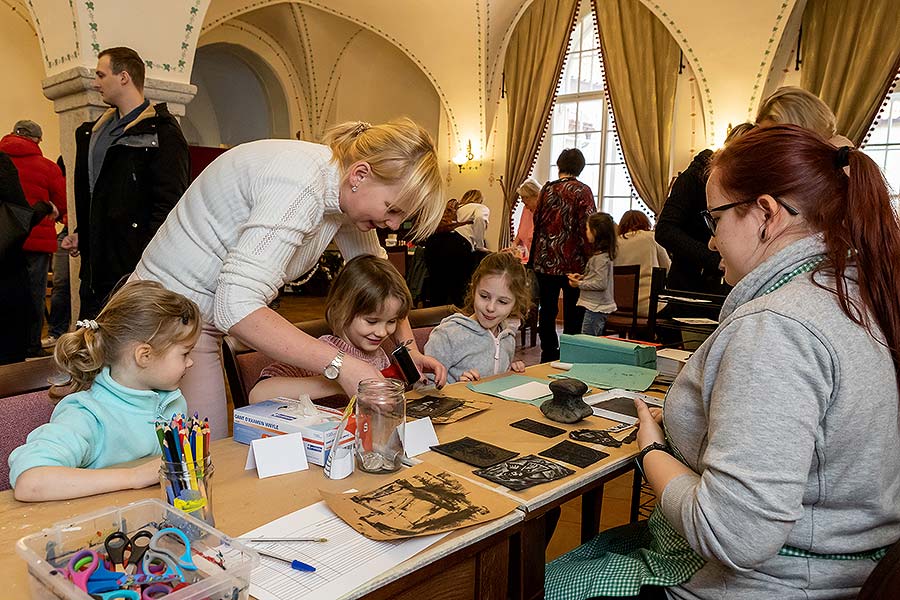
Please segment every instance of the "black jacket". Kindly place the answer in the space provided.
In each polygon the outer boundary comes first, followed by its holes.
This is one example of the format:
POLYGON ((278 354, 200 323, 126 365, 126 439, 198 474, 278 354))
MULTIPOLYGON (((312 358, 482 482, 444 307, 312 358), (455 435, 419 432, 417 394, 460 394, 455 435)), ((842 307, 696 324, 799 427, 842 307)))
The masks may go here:
POLYGON ((667 277, 667 287, 672 289, 721 294, 728 289, 721 283, 722 273, 719 268, 720 254, 709 249, 708 242, 711 236, 700 214, 706 207, 706 186, 709 165, 713 152, 709 150, 704 150, 695 156, 688 168, 678 176, 659 216, 655 231, 655 240, 668 251, 673 261, 667 277))
POLYGON ((82 256, 80 276, 98 299, 103 299, 123 276, 133 271, 144 249, 188 186, 190 169, 187 143, 176 120, 163 103, 150 106, 125 128, 123 135, 113 142, 106 154, 91 195, 89 182, 90 141, 93 134, 103 122, 114 115, 115 107, 109 110, 96 121, 83 123, 76 131, 76 157, 74 186, 79 250, 82 256))

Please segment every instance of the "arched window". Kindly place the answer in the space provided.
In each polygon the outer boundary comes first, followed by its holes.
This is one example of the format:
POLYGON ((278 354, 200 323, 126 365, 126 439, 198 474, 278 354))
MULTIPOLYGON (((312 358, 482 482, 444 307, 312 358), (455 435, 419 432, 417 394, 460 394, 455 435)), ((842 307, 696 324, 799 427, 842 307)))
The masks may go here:
POLYGON ((619 145, 618 137, 606 94, 602 59, 598 39, 596 19, 590 2, 582 2, 584 15, 575 26, 559 85, 557 98, 551 116, 548 139, 549 151, 541 153, 549 163, 549 180, 558 178, 556 159, 563 149, 575 147, 583 151, 587 165, 578 179, 591 187, 599 210, 611 214, 617 222, 625 211, 632 209, 642 210, 652 217, 652 213, 639 198, 631 182, 619 145))

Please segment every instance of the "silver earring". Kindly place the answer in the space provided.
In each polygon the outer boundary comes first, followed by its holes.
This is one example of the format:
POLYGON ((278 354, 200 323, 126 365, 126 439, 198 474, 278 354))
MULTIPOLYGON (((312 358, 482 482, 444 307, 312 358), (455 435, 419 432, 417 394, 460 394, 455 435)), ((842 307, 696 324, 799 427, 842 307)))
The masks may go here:
POLYGON ((351 186, 351 191, 353 192, 357 192, 358 190, 358 186, 354 185, 355 186, 351 186))

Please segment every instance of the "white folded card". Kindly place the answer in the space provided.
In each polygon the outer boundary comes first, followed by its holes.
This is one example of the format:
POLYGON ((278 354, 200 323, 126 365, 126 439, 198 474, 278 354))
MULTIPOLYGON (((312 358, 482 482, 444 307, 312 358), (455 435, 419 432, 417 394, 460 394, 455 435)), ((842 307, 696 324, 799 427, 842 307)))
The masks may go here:
POLYGON ((301 432, 252 440, 248 454, 245 470, 256 468, 259 478, 264 478, 308 469, 308 464, 301 432))
POLYGON ((439 441, 437 437, 430 417, 425 417, 405 424, 405 435, 404 446, 405 454, 408 458, 412 458, 429 450, 431 446, 438 445, 439 441))

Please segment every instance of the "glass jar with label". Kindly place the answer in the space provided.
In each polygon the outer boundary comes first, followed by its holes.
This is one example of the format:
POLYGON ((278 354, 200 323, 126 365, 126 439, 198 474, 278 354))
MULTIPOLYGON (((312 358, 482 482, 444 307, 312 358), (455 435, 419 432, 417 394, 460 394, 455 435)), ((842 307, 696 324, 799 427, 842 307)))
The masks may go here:
POLYGON ((394 379, 369 379, 359 382, 356 406, 356 435, 355 446, 356 466, 362 470, 371 473, 386 473, 396 471, 400 468, 403 454, 403 440, 406 417, 406 409, 403 383, 394 379))

